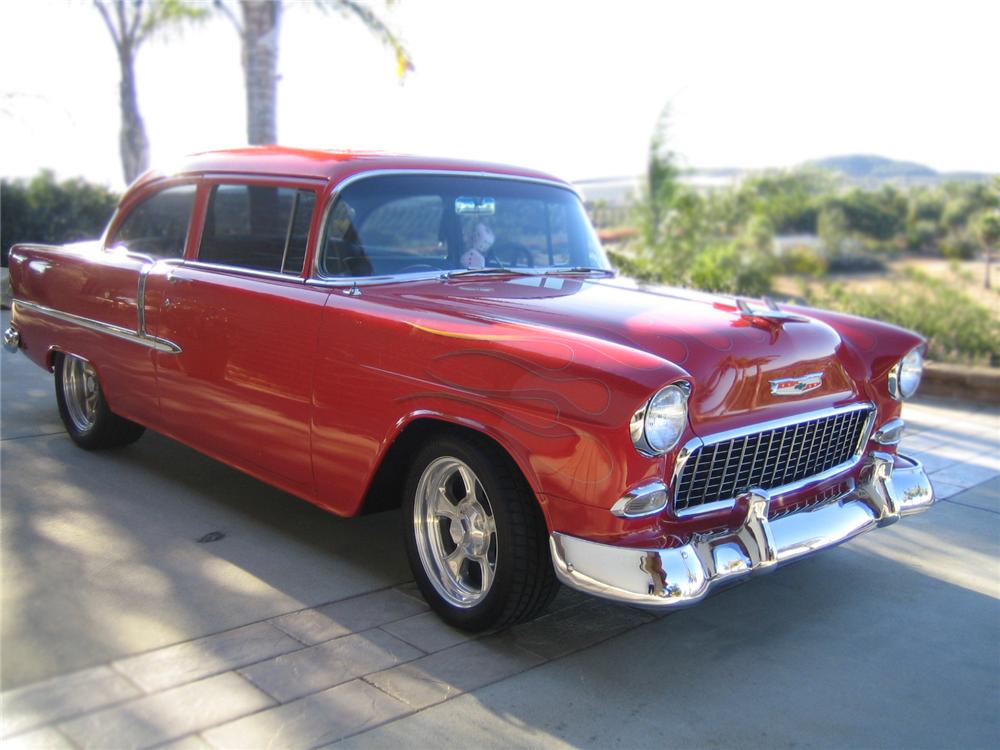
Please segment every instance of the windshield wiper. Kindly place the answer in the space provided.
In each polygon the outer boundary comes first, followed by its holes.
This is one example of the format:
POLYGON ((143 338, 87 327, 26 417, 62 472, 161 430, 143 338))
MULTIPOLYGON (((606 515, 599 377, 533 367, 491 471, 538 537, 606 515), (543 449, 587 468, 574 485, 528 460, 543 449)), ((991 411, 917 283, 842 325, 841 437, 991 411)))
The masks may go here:
POLYGON ((599 274, 605 276, 616 276, 615 270, 596 267, 576 266, 574 267, 550 269, 544 272, 545 275, 578 274, 599 274))
POLYGON ((448 279, 456 277, 472 275, 482 275, 499 274, 529 276, 537 276, 539 272, 530 271, 508 267, 485 267, 476 269, 461 269, 444 272, 441 276, 442 279, 448 279))

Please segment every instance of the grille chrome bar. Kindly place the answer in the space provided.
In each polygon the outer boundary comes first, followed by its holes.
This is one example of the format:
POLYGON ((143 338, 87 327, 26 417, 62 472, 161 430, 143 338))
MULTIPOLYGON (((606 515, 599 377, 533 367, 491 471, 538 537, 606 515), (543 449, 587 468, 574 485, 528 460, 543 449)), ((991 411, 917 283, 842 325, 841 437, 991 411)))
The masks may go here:
POLYGON ((672 480, 672 508, 675 515, 684 516, 732 507, 737 496, 754 486, 765 489, 776 495, 792 491, 813 482, 820 481, 847 470, 857 463, 871 433, 875 411, 871 403, 859 403, 844 407, 824 409, 691 440, 679 452, 672 480))

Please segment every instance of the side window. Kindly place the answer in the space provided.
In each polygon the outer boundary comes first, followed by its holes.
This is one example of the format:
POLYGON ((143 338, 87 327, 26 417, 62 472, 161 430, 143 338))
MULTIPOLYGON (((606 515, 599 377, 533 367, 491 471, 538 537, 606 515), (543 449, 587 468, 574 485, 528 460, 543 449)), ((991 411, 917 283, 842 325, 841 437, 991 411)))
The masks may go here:
POLYGON ((324 274, 357 276, 442 267, 449 254, 448 244, 442 236, 443 200, 439 195, 413 195, 381 202, 371 208, 362 200, 355 206, 343 198, 337 202, 328 220, 326 244, 321 266, 324 274))
POLYGON ((191 184, 166 189, 145 200, 133 208, 116 230, 110 245, 123 245, 133 252, 145 254, 158 258, 178 258, 182 257, 187 236, 196 188, 191 184))
POLYGON ((307 190, 261 185, 217 185, 211 190, 198 259, 210 263, 298 275, 302 270, 311 219, 315 201, 315 193, 307 190))

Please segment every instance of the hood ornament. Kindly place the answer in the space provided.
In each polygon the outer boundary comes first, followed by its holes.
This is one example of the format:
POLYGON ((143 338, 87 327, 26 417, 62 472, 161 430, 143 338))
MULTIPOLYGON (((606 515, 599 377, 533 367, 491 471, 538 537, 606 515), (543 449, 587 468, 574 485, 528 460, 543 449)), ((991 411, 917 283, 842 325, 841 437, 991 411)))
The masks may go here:
POLYGON ((762 319, 779 322, 789 321, 802 322, 810 322, 807 317, 781 310, 771 298, 762 296, 763 306, 756 305, 746 298, 736 297, 735 303, 740 313, 741 317, 762 319))
POLYGON ((804 394, 820 388, 822 384, 822 372, 816 372, 798 377, 794 377, 770 380, 770 394, 777 396, 792 396, 804 394))

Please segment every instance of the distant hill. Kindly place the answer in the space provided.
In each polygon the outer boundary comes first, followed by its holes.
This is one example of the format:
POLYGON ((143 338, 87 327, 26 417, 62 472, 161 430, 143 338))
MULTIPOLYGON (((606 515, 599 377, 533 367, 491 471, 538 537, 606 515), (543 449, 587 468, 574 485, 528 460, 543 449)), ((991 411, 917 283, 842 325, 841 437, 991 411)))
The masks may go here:
MULTIPOLYGON (((894 160, 878 155, 853 154, 836 156, 810 161, 800 165, 829 170, 841 175, 840 183, 874 190, 883 184, 890 183, 906 187, 941 184, 947 182, 977 182, 990 180, 993 175, 982 172, 940 172, 920 163, 894 160)), ((584 179, 575 181, 587 201, 615 206, 627 205, 638 193, 643 180, 643 176, 620 176, 584 179)), ((681 181, 700 192, 707 192, 737 184, 748 176, 767 173, 767 169, 748 169, 735 167, 688 168, 681 173, 681 181)))
POLYGON ((808 165, 841 173, 852 181, 870 183, 889 181, 931 183, 953 180, 964 181, 975 181, 988 179, 990 175, 978 172, 968 172, 942 173, 920 163, 895 160, 876 155, 854 154, 835 156, 807 162, 808 165))

